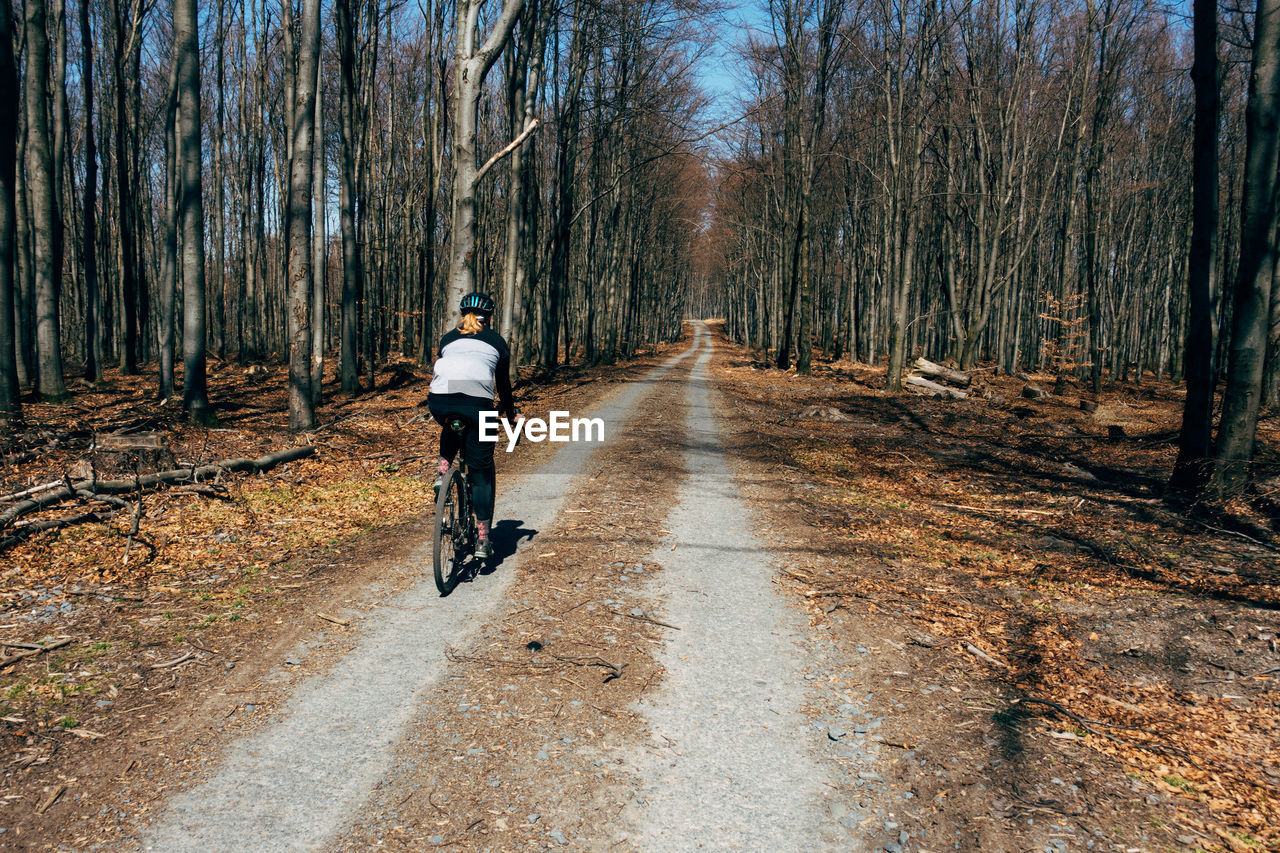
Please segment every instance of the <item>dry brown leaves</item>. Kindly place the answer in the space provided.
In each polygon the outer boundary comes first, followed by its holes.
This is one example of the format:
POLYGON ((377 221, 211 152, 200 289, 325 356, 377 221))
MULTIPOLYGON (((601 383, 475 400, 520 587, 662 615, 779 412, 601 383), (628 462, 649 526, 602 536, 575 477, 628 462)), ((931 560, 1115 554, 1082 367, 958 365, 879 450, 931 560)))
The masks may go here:
MULTIPOLYGON (((1001 409, 978 400, 949 404, 913 396, 885 396, 882 372, 847 363, 818 368, 812 378, 777 373, 740 355, 729 358, 719 377, 738 410, 755 423, 756 452, 803 474, 816 486, 805 512, 823 532, 840 537, 854 557, 842 571, 800 564, 787 572, 822 611, 842 601, 899 610, 919 624, 920 641, 988 670, 1013 714, 1080 743, 1183 801, 1180 822, 1217 840, 1209 848, 1254 851, 1280 845, 1280 708, 1262 640, 1218 619, 1246 620, 1263 610, 1240 609, 1227 601, 1268 608, 1280 605, 1280 555, 1256 533, 1270 524, 1264 500, 1228 507, 1251 535, 1218 529, 1171 512, 1157 496, 1173 462, 1181 398, 1167 384, 1111 388, 1093 418, 1062 402, 1014 404, 1001 409), (1245 658, 1210 665, 1222 669, 1227 688, 1193 679, 1166 650, 1142 646, 1142 602, 1151 602, 1152 628, 1159 628, 1156 605, 1190 595, 1204 601, 1205 624, 1181 639, 1204 643, 1218 627, 1232 635, 1245 658), (797 413, 812 404, 834 405, 854 419, 850 424, 802 420, 797 413), (1105 630, 1120 611, 1139 639, 1105 630), (1127 438, 1108 441, 1109 425, 1123 425, 1127 438), (1134 674, 1125 655, 1139 659, 1150 671, 1134 674), (1016 697, 1047 700, 1016 704, 1016 697)), ((1016 401, 1021 381, 985 375, 982 382, 1016 401)), ((1259 430, 1271 456, 1280 440, 1280 423, 1273 417, 1259 430)))

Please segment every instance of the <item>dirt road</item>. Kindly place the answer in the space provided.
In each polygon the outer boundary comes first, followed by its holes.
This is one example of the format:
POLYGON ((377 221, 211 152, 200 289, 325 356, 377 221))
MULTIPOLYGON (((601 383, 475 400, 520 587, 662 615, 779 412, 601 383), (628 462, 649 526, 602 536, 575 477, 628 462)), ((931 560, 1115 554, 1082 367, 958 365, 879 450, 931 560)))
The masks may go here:
MULTIPOLYGON (((594 388, 587 414, 606 420, 605 443, 569 445, 498 468, 521 472, 499 481, 499 566, 439 598, 421 528, 403 528, 406 548, 390 547, 357 577, 394 577, 362 594, 354 579, 312 604, 351 626, 325 634, 286 629, 252 655, 245 651, 175 725, 127 732, 138 748, 96 765, 122 764, 119 787, 54 806, 78 817, 53 846, 163 850, 871 850, 1103 850, 1214 849, 1196 786, 1168 764, 1148 767, 1142 754, 1055 718, 1031 716, 1018 697, 1065 689, 1029 668, 1044 663, 1050 628, 1073 637, 1118 671, 1137 657, 1134 637, 1152 592, 1123 590, 1092 600, 1065 598, 1038 562, 1014 584, 990 572, 997 552, 974 548, 968 528, 934 538, 902 507, 934 483, 915 470, 922 459, 954 453, 892 400, 850 390, 849 383, 757 371, 747 355, 694 324, 686 349, 646 373, 594 388), (833 400, 860 419, 821 426, 795 418, 807 404, 833 400), (887 497, 898 480, 872 480, 876 465, 893 466, 911 468, 903 506, 887 497), (976 640, 1017 666, 974 656, 976 640), (1030 610, 1041 623, 1001 622, 1030 610), (996 645, 1006 630, 1026 646, 996 645), (866 458, 863 480, 846 473, 866 458)), ((1259 609, 1173 597, 1158 603, 1169 632, 1189 633, 1192 620, 1268 626, 1259 609)), ((998 565, 1019 568, 1024 551, 1043 561, 1042 536, 987 544, 1013 549, 998 565)), ((1209 637, 1177 670, 1188 678, 1224 653, 1209 637)), ((1153 664, 1138 675, 1161 691, 1172 673, 1153 664)), ((17 849, 46 849, 42 838, 0 838, 17 849)), ((1267 660, 1254 656, 1240 666, 1260 670, 1267 660)), ((1242 701, 1234 692, 1202 704, 1242 701)))
MULTIPOLYGON (((840 780, 813 753, 833 741, 827 725, 814 725, 801 711, 817 690, 806 676, 805 623, 771 583, 772 565, 751 530, 747 507, 737 495, 710 400, 711 336, 699 326, 690 349, 619 392, 595 413, 607 423, 605 445, 569 444, 541 468, 502 488, 500 516, 517 520, 524 539, 498 570, 441 599, 429 577, 364 617, 362 636, 342 659, 294 689, 289 703, 269 722, 235 743, 201 783, 170 797, 154 823, 135 838, 144 850, 228 849, 303 850, 382 843, 413 848, 458 842, 424 825, 408 832, 405 808, 388 817, 387 800, 425 790, 428 815, 460 787, 493 791, 496 795, 467 809, 472 817, 499 812, 467 845, 622 845, 638 849, 849 849, 854 840, 827 803, 840 780), (565 520, 601 507, 565 508, 566 494, 584 501, 635 481, 604 485, 619 449, 655 412, 688 414, 662 419, 648 452, 672 462, 669 487, 684 478, 672 506, 651 508, 649 526, 661 542, 624 579, 635 601, 599 598, 615 622, 666 623, 665 640, 641 651, 657 678, 627 694, 616 690, 597 727, 612 728, 609 755, 626 781, 621 810, 607 820, 589 805, 609 783, 568 804, 534 777, 516 807, 502 808, 504 776, 531 778, 517 755, 493 772, 473 774, 465 766, 472 755, 513 749, 522 738, 494 731, 500 743, 463 744, 476 733, 467 716, 485 705, 438 701, 466 661, 449 661, 446 652, 482 646, 486 625, 505 620, 531 583, 531 558, 565 520), (463 747, 443 757, 414 735, 424 731, 463 747), (475 778, 473 786, 440 779, 446 773, 475 778), (622 725, 608 726, 610 713, 627 715, 622 725)), ((616 563, 613 547, 579 539, 574 563, 583 574, 616 563)), ((562 736, 556 761, 591 768, 599 766, 597 745, 562 736)), ((519 701, 526 685, 505 686, 503 704, 519 701)), ((538 750, 530 763, 550 760, 546 750, 538 750)), ((429 563, 424 544, 412 559, 429 563)))

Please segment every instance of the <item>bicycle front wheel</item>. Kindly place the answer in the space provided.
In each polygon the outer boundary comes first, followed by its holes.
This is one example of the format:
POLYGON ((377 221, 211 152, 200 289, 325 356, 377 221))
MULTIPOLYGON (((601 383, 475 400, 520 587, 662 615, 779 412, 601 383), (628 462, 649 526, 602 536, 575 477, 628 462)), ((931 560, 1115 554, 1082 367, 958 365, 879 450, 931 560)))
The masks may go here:
POLYGON ((433 561, 435 581, 441 595, 448 595, 455 587, 461 574, 465 555, 466 513, 463 491, 465 486, 463 478, 457 467, 453 466, 444 477, 437 502, 433 540, 433 561))

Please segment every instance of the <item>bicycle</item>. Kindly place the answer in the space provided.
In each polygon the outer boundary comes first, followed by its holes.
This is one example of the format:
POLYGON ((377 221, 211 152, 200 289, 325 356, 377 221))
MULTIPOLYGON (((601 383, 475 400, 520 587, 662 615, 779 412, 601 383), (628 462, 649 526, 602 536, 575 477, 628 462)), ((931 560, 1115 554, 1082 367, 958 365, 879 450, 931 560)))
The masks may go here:
MULTIPOLYGON (((473 567, 467 565, 469 556, 473 555, 478 538, 478 532, 471 501, 465 450, 460 450, 448 471, 442 478, 440 491, 437 496, 433 540, 433 565, 435 581, 442 596, 447 596, 473 567)), ((467 431, 477 427, 462 417, 448 416, 446 428, 451 429, 459 436, 461 447, 465 448, 467 431)), ((519 433, 515 442, 519 445, 519 433)))
MULTIPOLYGON (((467 469, 464 452, 460 452, 443 478, 437 499, 433 538, 433 563, 435 582, 442 596, 450 594, 465 573, 468 555, 473 554, 478 535, 476 524, 472 510, 470 490, 467 483, 467 469)), ((463 438, 472 426, 463 418, 450 416, 447 427, 463 438)))

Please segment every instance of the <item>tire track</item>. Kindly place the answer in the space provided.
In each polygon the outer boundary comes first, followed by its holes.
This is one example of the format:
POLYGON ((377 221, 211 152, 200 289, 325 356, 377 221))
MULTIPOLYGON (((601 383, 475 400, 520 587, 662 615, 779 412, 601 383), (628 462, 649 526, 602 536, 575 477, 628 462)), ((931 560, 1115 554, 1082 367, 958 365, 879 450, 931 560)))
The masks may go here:
POLYGON ((669 636, 658 657, 666 672, 661 689, 637 708, 650 723, 650 745, 633 758, 647 785, 627 811, 635 829, 626 839, 644 850, 738 850, 805 851, 850 848, 850 838, 830 821, 825 806, 825 769, 813 759, 809 746, 819 736, 799 710, 805 699, 801 644, 806 626, 775 590, 770 556, 752 532, 748 510, 733 479, 711 403, 711 381, 705 367, 711 356, 709 335, 690 377, 686 461, 689 473, 669 520, 672 544, 653 557, 665 567, 652 591, 667 600, 664 618, 684 629, 669 636))

